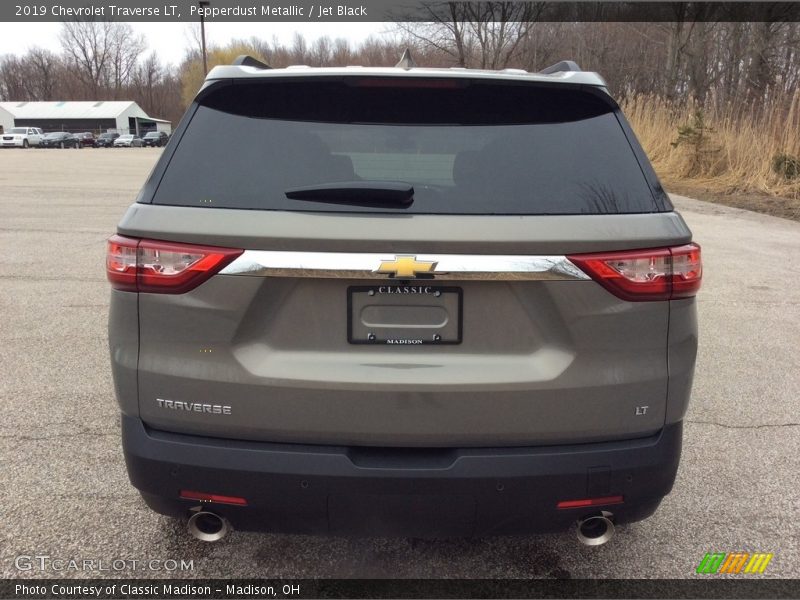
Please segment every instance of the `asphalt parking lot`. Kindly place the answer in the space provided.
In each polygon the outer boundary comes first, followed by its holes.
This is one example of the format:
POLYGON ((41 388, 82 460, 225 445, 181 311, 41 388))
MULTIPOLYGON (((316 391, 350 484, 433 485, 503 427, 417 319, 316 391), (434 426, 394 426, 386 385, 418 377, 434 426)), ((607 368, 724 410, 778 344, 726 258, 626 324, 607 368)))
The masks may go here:
POLYGON ((800 578, 800 259, 800 223, 679 197, 674 200, 703 246, 706 273, 699 301, 701 340, 693 398, 685 430, 684 456, 674 490, 651 520, 619 528, 613 542, 595 549, 579 545, 571 531, 560 535, 467 540, 355 539, 234 533, 216 545, 190 539, 183 525, 150 512, 128 483, 119 445, 119 430, 106 349, 108 287, 104 276, 104 243, 159 155, 160 149, 0 150, 0 488, 0 568, 2 577, 82 576, 293 577, 677 578, 691 577, 705 552, 759 551, 775 553, 765 577, 800 578), (130 568, 114 573, 17 570, 14 559, 21 555, 45 555, 61 559, 193 560, 193 571, 155 572, 130 568))

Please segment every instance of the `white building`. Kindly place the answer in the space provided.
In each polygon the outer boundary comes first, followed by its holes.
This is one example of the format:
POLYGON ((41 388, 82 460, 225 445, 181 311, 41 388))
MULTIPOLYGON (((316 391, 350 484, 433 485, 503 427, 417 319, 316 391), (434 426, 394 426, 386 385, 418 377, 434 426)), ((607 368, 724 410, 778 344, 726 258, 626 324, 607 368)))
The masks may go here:
POLYGON ((121 133, 133 133, 141 135, 154 130, 171 133, 171 122, 150 117, 134 101, 72 101, 50 102, 12 102, 0 102, 0 124, 6 131, 12 127, 30 126, 42 128, 45 132, 56 131, 67 131, 76 132, 89 131, 96 132, 115 131, 121 133))

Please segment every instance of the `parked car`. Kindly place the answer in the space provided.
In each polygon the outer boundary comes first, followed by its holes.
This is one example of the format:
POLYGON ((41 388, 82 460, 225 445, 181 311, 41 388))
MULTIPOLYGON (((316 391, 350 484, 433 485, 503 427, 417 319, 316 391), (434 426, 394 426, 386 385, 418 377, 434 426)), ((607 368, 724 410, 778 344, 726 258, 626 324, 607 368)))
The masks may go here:
POLYGON ((108 242, 106 268, 112 286, 109 329, 111 365, 120 409, 123 449, 131 482, 154 511, 186 519, 192 535, 211 542, 232 528, 309 533, 423 536, 515 534, 575 528, 582 542, 595 545, 610 539, 615 524, 648 518, 675 482, 697 348, 696 296, 702 279, 701 250, 672 204, 602 77, 566 61, 538 73, 407 68, 326 69, 262 70, 237 65, 215 66, 149 178, 108 242))
POLYGON ((99 135, 96 139, 96 147, 112 147, 115 140, 120 137, 119 133, 106 132, 99 135))
POLYGON ((113 147, 142 147, 142 142, 141 138, 139 138, 132 134, 126 134, 118 137, 113 143, 113 147))
POLYGON ((170 137, 165 132, 161 131, 151 131, 146 134, 142 139, 142 145, 146 147, 148 146, 153 147, 161 147, 165 145, 170 137))
POLYGON ((78 139, 81 146, 97 147, 97 142, 95 136, 90 132, 85 132, 81 133, 75 134, 78 139))
POLYGON ((44 148, 80 148, 81 145, 77 136, 67 132, 52 132, 47 134, 46 134, 42 140, 41 145, 44 148))
POLYGON ((4 147, 16 147, 27 148, 31 146, 39 146, 44 135, 42 129, 35 127, 14 127, 0 135, 0 144, 4 147))

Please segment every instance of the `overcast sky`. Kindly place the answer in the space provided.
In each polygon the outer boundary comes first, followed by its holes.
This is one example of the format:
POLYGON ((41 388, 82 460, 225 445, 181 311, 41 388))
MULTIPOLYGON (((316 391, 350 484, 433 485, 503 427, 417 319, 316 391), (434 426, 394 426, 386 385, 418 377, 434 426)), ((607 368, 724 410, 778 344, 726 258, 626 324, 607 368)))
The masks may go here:
MULTIPOLYGON (((247 38, 254 36, 270 40, 275 34, 281 42, 290 43, 295 31, 300 31, 309 41, 325 35, 333 38, 344 37, 354 43, 362 41, 372 34, 379 34, 387 30, 392 25, 380 22, 336 23, 245 22, 239 23, 206 22, 206 35, 208 43, 223 45, 233 38, 247 38)), ((52 22, 30 23, 0 23, 0 55, 10 53, 22 54, 33 45, 55 51, 60 51, 59 39, 60 23, 52 22)), ((152 23, 131 23, 132 27, 146 36, 149 50, 156 50, 162 62, 178 64, 190 43, 188 31, 190 25, 186 23, 174 23, 156 22, 152 23)))

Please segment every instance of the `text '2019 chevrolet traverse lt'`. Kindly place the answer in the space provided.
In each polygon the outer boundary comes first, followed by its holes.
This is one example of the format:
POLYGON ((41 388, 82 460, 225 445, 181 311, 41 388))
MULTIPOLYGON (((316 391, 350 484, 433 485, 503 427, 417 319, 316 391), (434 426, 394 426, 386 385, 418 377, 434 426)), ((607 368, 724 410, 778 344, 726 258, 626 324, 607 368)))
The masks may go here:
POLYGON ((220 539, 229 528, 308 533, 436 536, 509 534, 564 529, 578 522, 578 536, 588 544, 603 543, 618 523, 640 520, 652 514, 675 481, 696 354, 697 336, 695 297, 701 282, 701 253, 684 221, 674 210, 628 124, 599 76, 565 62, 539 73, 410 68, 269 68, 248 57, 213 69, 108 246, 107 271, 112 287, 109 334, 115 388, 122 415, 122 439, 129 477, 152 509, 189 520, 190 531, 203 540, 220 539))

